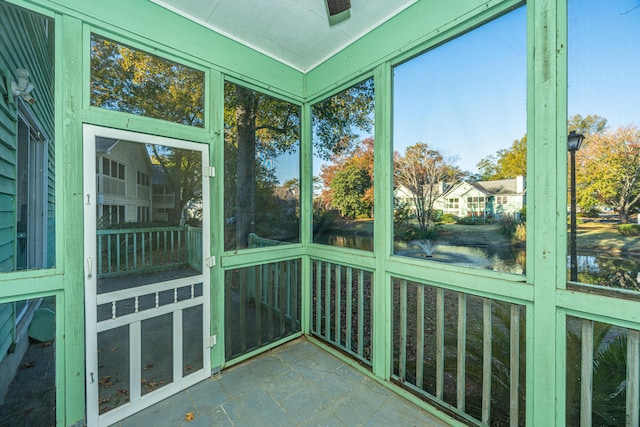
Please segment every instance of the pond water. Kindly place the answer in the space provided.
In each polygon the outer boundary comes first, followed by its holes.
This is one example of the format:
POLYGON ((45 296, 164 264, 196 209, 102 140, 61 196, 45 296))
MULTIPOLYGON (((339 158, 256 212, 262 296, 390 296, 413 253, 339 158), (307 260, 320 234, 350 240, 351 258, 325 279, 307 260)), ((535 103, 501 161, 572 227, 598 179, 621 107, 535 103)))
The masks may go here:
POLYGON ((314 236, 313 242, 323 244, 334 246, 356 249, 369 251, 373 251, 373 240, 372 236, 347 235, 319 233, 314 236))
MULTIPOLYGON (((620 288, 631 290, 640 291, 640 257, 632 254, 615 256, 608 254, 598 254, 578 252, 577 256, 578 266, 578 282, 592 284, 609 287, 620 288)), ((570 264, 568 257, 567 267, 569 270, 570 264)))
POLYGON ((396 247, 395 251, 395 255, 416 258, 468 267, 492 270, 517 274, 525 274, 525 269, 526 253, 524 248, 516 247, 510 245, 482 246, 468 246, 452 245, 445 242, 440 242, 436 244, 430 244, 426 248, 418 242, 410 242, 409 248, 396 247))
MULTIPOLYGON (((424 241, 415 241, 396 244, 395 255, 446 263, 475 268, 518 274, 525 274, 526 251, 523 247, 508 245, 497 245, 469 246, 451 245, 445 242, 432 243, 424 241)), ((640 291, 640 257, 632 254, 617 256, 584 252, 578 252, 578 278, 580 282, 608 287, 621 288, 640 291)), ((314 242, 336 246, 370 251, 374 250, 371 236, 344 235, 332 234, 319 234, 314 237, 314 242)), ((570 265, 568 260, 567 267, 568 272, 570 265)))

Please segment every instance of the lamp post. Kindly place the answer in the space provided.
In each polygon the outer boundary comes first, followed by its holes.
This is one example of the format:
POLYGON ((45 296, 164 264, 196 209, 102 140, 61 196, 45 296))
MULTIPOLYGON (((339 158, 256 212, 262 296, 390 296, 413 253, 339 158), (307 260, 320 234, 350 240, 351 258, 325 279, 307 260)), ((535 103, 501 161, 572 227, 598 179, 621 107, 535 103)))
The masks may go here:
POLYGON ((567 148, 570 154, 570 189, 571 193, 570 212, 570 281, 575 282, 577 281, 577 263, 576 240, 576 178, 575 157, 576 151, 578 151, 584 139, 584 136, 573 131, 571 131, 568 136, 567 143, 567 148))

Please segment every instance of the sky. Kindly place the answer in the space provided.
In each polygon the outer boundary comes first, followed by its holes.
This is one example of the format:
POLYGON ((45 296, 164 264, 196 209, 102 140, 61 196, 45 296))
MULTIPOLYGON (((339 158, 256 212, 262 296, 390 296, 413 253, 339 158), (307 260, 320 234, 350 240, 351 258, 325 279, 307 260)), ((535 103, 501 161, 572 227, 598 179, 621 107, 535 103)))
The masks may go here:
POLYGON ((618 127, 631 125, 640 126, 640 0, 569 0, 569 18, 568 69, 569 83, 568 106, 569 116, 578 113, 583 115, 596 114, 608 119, 609 128, 614 129, 618 127))
MULTIPOLYGON (((476 165, 479 160, 509 146, 526 134, 526 5, 395 67, 394 72, 393 134, 394 150, 403 153, 407 146, 422 142, 438 150, 464 170, 477 173, 476 165)), ((596 114, 608 119, 609 128, 631 125, 640 126, 640 0, 569 0, 569 39, 568 43, 569 69, 568 114, 596 114)), ((314 158, 314 175, 318 175, 322 161, 314 158)))
POLYGON ((457 158, 456 164, 464 170, 476 172, 476 163, 482 158, 495 153, 499 149, 508 147, 526 134, 526 9, 522 7, 514 11, 394 68, 394 150, 402 154, 407 146, 420 142, 425 143, 441 152, 447 158, 457 158))

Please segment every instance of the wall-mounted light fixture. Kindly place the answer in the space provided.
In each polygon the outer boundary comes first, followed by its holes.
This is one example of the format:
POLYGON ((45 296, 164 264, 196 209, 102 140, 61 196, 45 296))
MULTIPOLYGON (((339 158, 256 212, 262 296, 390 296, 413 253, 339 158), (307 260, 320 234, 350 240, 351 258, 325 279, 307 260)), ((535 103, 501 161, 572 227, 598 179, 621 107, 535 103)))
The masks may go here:
POLYGON ((33 104, 37 101, 30 96, 30 92, 36 87, 30 82, 30 75, 29 71, 23 68, 18 68, 16 71, 18 82, 11 81, 12 92, 14 96, 19 96, 26 102, 33 104))

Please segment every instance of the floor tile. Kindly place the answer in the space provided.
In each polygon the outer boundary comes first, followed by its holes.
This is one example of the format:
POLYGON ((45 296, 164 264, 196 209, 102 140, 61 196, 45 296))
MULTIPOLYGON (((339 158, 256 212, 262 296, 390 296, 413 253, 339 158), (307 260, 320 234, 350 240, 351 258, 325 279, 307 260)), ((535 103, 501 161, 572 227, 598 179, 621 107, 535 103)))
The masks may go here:
POLYGON ((391 425, 396 426, 442 426, 446 425, 418 407, 400 397, 385 387, 305 339, 300 338, 226 370, 210 379, 203 381, 176 395, 144 410, 114 425, 118 427, 146 426, 159 427, 185 426, 189 427, 212 426, 251 427, 255 426, 302 427, 324 426, 329 427, 359 426, 374 427, 391 425))

